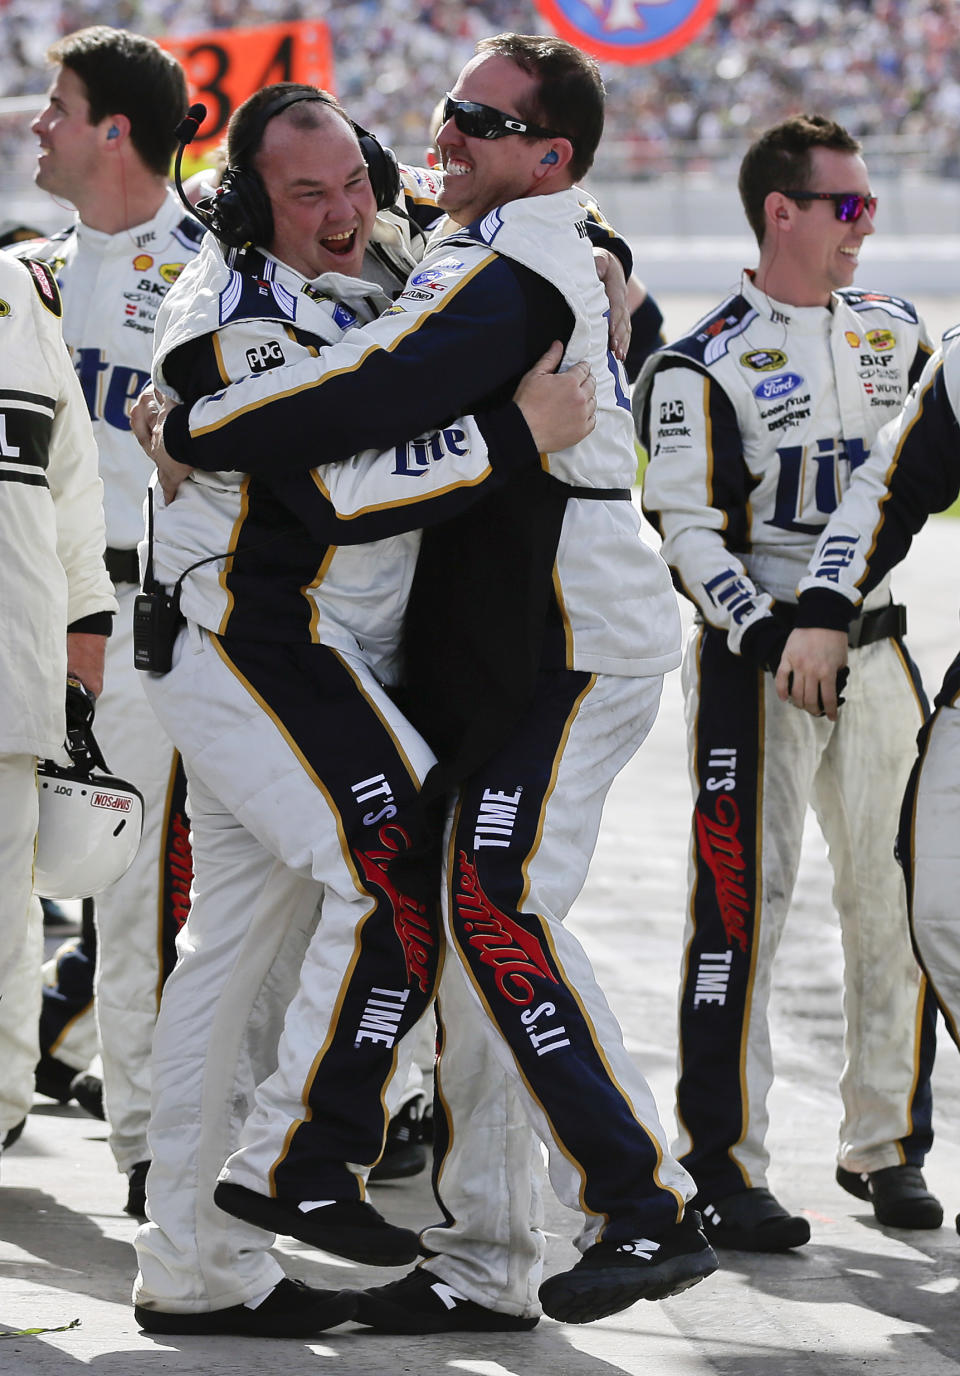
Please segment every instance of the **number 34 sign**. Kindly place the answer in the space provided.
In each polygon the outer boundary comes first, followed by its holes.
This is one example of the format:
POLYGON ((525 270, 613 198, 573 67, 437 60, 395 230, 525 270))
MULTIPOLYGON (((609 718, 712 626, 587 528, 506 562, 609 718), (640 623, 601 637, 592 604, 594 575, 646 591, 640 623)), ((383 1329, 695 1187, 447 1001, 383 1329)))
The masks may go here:
POLYGON ((186 36, 161 38, 160 44, 181 62, 187 75, 191 101, 202 101, 208 113, 190 149, 199 151, 223 139, 230 115, 251 93, 276 82, 291 81, 319 86, 333 91, 333 60, 329 31, 324 23, 302 21, 237 29, 218 29, 186 36))

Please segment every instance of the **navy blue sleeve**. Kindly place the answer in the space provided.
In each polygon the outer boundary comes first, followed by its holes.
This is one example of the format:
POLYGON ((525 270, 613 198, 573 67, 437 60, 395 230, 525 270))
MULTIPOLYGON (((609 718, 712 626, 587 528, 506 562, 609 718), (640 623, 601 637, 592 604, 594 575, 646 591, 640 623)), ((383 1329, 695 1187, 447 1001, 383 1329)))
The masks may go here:
POLYGON ((647 357, 664 343, 661 331, 663 320, 662 312, 649 292, 641 303, 631 315, 631 339, 624 365, 629 383, 635 382, 647 357))
POLYGON ((386 450, 463 415, 474 414, 509 400, 522 376, 556 339, 569 340, 574 318, 561 293, 538 274, 496 254, 461 287, 388 349, 373 348, 358 367, 325 377, 322 353, 317 361, 317 383, 248 410, 237 419, 194 437, 189 434, 187 408, 175 408, 164 426, 164 445, 176 460, 207 471, 243 471, 274 480, 330 462, 341 461, 364 449, 386 450))
POLYGON ((267 484, 280 501, 296 516, 313 537, 327 544, 343 545, 362 544, 410 531, 427 528, 456 516, 501 487, 518 473, 538 468, 540 456, 521 410, 512 401, 477 416, 477 422, 487 445, 491 474, 476 486, 458 486, 448 491, 424 496, 422 500, 387 507, 342 520, 326 500, 320 500, 310 473, 301 473, 267 484))

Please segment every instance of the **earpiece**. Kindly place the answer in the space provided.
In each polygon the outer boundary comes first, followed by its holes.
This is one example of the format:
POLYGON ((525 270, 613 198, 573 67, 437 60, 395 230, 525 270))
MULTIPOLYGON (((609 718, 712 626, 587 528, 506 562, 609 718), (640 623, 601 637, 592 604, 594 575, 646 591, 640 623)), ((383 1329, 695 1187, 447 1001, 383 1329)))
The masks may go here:
POLYGON ((541 159, 541 164, 556 164, 558 161, 558 153, 554 150, 550 150, 545 157, 541 159))
POLYGON ((118 138, 120 134, 120 128, 114 124, 110 128, 107 133, 107 139, 112 140, 118 138))

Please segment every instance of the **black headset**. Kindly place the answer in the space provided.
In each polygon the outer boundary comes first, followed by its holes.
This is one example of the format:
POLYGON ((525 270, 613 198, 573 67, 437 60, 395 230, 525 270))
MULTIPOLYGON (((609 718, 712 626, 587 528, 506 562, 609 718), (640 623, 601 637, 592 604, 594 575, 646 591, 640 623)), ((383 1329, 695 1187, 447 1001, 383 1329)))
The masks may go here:
MULTIPOLYGON (((183 150, 194 136, 207 111, 202 104, 193 105, 176 131, 180 145, 175 170, 177 188, 191 212, 226 245, 241 248, 250 244, 268 246, 273 237, 273 218, 271 205, 263 180, 249 160, 259 147, 269 121, 290 105, 303 101, 315 101, 331 106, 332 98, 314 87, 304 86, 286 92, 265 105, 243 143, 233 151, 235 162, 224 169, 218 189, 194 207, 185 200, 179 174, 183 150)), ((388 209, 395 204, 401 189, 399 169, 394 153, 362 127, 350 121, 365 161, 378 210, 388 209)))

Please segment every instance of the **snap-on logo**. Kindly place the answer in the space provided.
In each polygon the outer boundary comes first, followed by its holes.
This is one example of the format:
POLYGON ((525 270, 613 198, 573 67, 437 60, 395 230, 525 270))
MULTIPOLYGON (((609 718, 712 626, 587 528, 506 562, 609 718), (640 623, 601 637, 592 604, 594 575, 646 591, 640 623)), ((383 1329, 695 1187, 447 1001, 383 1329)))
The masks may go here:
POLYGON ((129 812, 132 808, 132 800, 128 797, 112 793, 94 792, 91 798, 91 806, 122 812, 129 812))
POLYGON ((763 379, 753 390, 756 397, 761 400, 770 400, 787 394, 797 389, 804 381, 803 376, 788 372, 777 376, 763 379))

